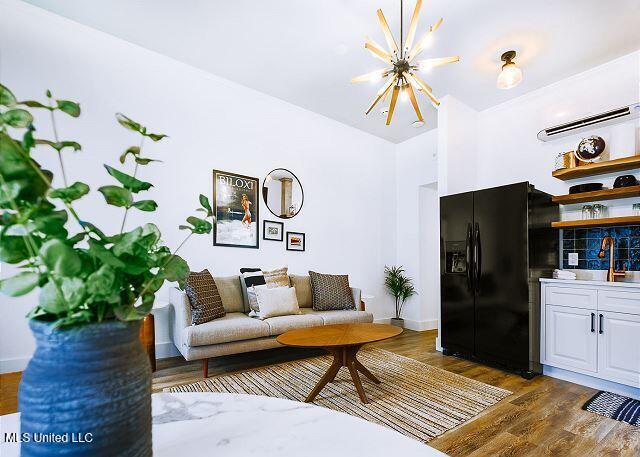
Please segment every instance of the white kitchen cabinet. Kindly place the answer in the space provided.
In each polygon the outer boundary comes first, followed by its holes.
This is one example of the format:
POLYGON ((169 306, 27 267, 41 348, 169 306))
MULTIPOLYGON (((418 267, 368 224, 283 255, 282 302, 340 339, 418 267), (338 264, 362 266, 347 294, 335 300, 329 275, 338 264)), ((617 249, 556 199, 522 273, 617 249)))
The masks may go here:
POLYGON ((611 283, 588 281, 569 281, 541 279, 541 335, 540 348, 542 364, 634 387, 640 387, 640 284, 611 283))
POLYGON ((547 305, 545 321, 546 333, 546 363, 551 365, 575 368, 596 373, 598 369, 597 347, 598 341, 595 325, 596 310, 583 309, 570 307, 547 305))
POLYGON ((640 315, 609 312, 600 312, 598 316, 598 374, 605 379, 629 385, 640 386, 640 315))
POLYGON ((565 287, 551 286, 547 286, 545 296, 547 305, 553 305, 566 306, 580 308, 597 308, 598 291, 594 289, 565 287))

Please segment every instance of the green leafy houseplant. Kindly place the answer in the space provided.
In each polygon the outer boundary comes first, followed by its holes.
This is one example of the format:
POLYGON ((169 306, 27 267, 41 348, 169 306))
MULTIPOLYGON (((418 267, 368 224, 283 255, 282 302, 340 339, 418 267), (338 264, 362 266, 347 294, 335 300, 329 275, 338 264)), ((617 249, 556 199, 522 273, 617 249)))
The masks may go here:
POLYGON ((403 307, 407 299, 412 296, 417 294, 411 278, 405 275, 405 269, 401 266, 393 266, 391 267, 385 266, 384 275, 385 273, 385 280, 384 285, 387 290, 395 299, 395 319, 401 319, 403 307))
POLYGON ((205 195, 200 195, 200 210, 205 213, 204 218, 190 216, 180 228, 190 233, 174 252, 162 243, 160 231, 156 225, 150 223, 125 231, 129 210, 152 212, 159 206, 154 200, 137 198, 139 194, 151 188, 152 184, 137 178, 139 168, 159 161, 141 155, 145 140, 156 142, 163 140, 166 135, 149 132, 146 127, 121 114, 116 115, 117 121, 126 129, 139 135, 140 143, 125 150, 119 157, 120 164, 132 163, 134 173, 130 174, 105 164, 106 171, 115 182, 98 188, 107 204, 123 209, 123 219, 119 233, 107 234, 89 221, 80 217, 73 204, 91 191, 89 185, 79 181, 69 184, 63 158, 68 151, 81 151, 81 145, 74 141, 64 141, 59 138, 56 117, 58 113, 76 118, 81 114, 80 104, 72 101, 55 99, 47 90, 47 102, 19 101, 8 88, 0 84, 0 261, 17 265, 21 272, 0 282, 0 292, 13 297, 27 294, 36 288, 40 289, 38 303, 28 316, 33 319, 55 323, 56 328, 67 328, 113 320, 128 321, 141 320, 151 311, 156 293, 165 281, 176 282, 182 287, 189 273, 188 262, 175 254, 193 234, 209 234, 213 226, 207 219, 213 216, 211 206, 205 195), (53 187, 53 172, 44 169, 32 158, 32 152, 39 147, 52 149, 58 156, 63 187, 53 187), (35 109, 49 111, 54 134, 54 139, 37 139, 31 111, 35 109))

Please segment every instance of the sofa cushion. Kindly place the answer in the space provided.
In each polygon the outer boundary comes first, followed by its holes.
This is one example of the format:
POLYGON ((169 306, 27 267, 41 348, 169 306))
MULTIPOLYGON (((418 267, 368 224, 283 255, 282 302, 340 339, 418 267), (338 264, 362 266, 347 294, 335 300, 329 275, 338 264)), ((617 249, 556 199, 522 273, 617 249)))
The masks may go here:
POLYGON ((306 315, 312 315, 320 317, 323 321, 323 325, 354 323, 369 323, 373 322, 373 314, 365 311, 347 310, 338 310, 318 311, 310 309, 305 309, 301 311, 306 315))
POLYGON ((218 289, 218 292, 222 300, 225 311, 229 313, 234 312, 245 312, 243 300, 240 280, 238 276, 230 276, 228 277, 215 277, 214 280, 218 289))
POLYGON ((309 271, 311 285, 313 306, 313 310, 334 310, 355 309, 355 305, 354 300, 347 275, 337 275, 325 274, 309 271))
POLYGON ((188 346, 202 346, 244 340, 269 336, 270 326, 263 321, 249 317, 243 313, 235 312, 233 313, 228 313, 223 317, 198 325, 191 326, 185 329, 184 343, 188 346))
POLYGON ((295 288, 299 306, 301 308, 312 308, 312 300, 311 285, 309 276, 297 275, 289 275, 291 286, 295 288))
POLYGON ((301 314, 299 315, 295 315, 281 316, 269 318, 261 322, 268 324, 270 330, 270 335, 279 335, 287 331, 300 328, 305 328, 319 326, 323 326, 323 321, 321 317, 313 314, 301 314))

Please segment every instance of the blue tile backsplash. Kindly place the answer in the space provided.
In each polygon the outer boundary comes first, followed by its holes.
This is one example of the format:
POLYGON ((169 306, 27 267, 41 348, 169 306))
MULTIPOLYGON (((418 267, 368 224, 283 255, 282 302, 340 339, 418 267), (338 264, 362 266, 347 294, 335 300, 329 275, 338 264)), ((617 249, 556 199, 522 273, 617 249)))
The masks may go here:
POLYGON ((640 271, 640 225, 633 226, 584 228, 580 229, 564 229, 562 236, 562 247, 563 269, 579 269, 602 270, 609 268, 609 252, 607 248, 604 259, 598 258, 602 237, 611 236, 615 239, 615 270, 640 271), (578 266, 572 266, 568 264, 568 253, 578 252, 578 266))

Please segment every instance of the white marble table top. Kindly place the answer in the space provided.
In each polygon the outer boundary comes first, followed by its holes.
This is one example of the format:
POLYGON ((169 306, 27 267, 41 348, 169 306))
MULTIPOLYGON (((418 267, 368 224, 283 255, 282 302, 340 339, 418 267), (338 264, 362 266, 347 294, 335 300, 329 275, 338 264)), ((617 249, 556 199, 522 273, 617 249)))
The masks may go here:
MULTIPOLYGON (((302 455, 306 457, 323 456, 364 455, 370 457, 395 455, 429 457, 442 457, 444 454, 420 442, 368 421, 315 405, 262 396, 213 393, 162 393, 152 395, 153 435, 153 446, 154 456, 239 456, 258 456, 262 457, 302 455)), ((19 414, 0 416, 0 429, 1 433, 19 430, 19 414)), ((18 456, 19 446, 3 443, 0 439, 0 456, 18 456)))

